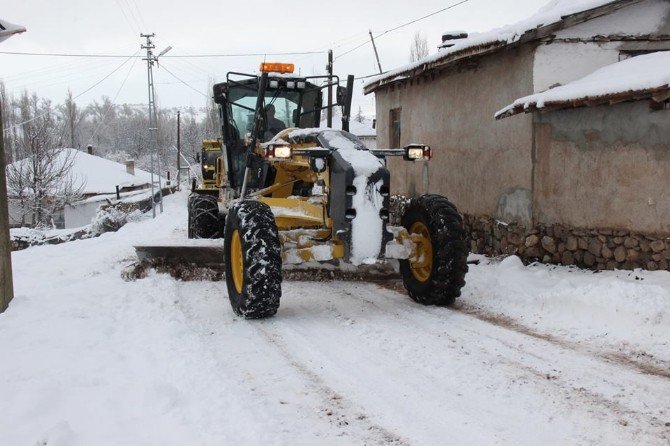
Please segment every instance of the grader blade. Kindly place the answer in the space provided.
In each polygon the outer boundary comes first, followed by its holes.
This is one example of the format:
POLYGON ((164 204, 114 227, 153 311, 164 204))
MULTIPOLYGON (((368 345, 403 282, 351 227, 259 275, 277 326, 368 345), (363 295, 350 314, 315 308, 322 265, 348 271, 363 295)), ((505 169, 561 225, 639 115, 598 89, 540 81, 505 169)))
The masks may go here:
POLYGON ((134 245, 139 261, 163 259, 171 262, 188 263, 202 266, 222 264, 224 258, 223 239, 188 239, 188 240, 156 242, 134 245))

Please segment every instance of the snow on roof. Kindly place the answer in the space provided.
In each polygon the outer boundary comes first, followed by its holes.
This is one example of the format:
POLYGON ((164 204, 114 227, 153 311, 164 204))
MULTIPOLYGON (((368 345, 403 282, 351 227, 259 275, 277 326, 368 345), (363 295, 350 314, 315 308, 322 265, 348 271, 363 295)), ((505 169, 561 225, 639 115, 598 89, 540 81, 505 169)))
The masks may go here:
POLYGON ((22 26, 13 24, 2 19, 0 19, 0 42, 7 39, 12 35, 18 33, 26 32, 26 28, 22 26))
POLYGON ((603 67, 582 78, 564 85, 518 99, 513 103, 496 113, 495 117, 499 119, 519 113, 552 107, 562 108, 566 107, 606 103, 614 99, 620 100, 645 99, 651 97, 656 93, 658 98, 662 100, 668 99, 670 84, 670 51, 664 51, 635 57, 603 67), (666 92, 662 98, 657 94, 662 92, 666 92))
POLYGON ((428 56, 418 61, 398 68, 370 80, 363 85, 366 94, 372 92, 379 86, 407 78, 435 67, 446 65, 462 58, 497 50, 514 43, 541 37, 537 31, 542 29, 554 31, 561 28, 563 21, 570 16, 590 11, 594 14, 585 14, 580 20, 573 24, 580 23, 598 15, 599 8, 606 7, 616 8, 639 2, 641 0, 552 0, 535 14, 520 22, 482 33, 472 33, 465 39, 450 40, 446 43, 453 46, 442 48, 436 53, 428 56))
MULTIPOLYGON (((115 187, 118 185, 121 189, 125 188, 151 184, 151 174, 148 172, 135 167, 135 175, 127 174, 125 165, 71 148, 66 148, 59 151, 58 158, 64 162, 73 156, 74 161, 70 174, 74 182, 79 184, 84 183, 83 194, 87 195, 111 193, 115 193, 115 187)), ((29 159, 23 159, 11 164, 12 166, 21 163, 27 163, 29 159)))

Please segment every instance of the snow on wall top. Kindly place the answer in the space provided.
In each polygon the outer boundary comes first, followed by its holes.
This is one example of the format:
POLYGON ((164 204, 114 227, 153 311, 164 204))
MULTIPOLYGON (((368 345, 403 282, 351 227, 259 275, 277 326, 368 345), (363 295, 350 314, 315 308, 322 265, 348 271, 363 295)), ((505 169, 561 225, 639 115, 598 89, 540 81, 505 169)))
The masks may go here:
POLYGON ((521 98, 496 113, 495 117, 499 119, 519 113, 540 109, 552 105, 564 104, 570 106, 571 102, 592 100, 613 95, 624 94, 628 93, 632 96, 641 93, 670 88, 670 51, 664 51, 635 57, 600 68, 589 75, 565 85, 553 88, 546 91, 521 98))
MULTIPOLYGON (((378 86, 412 76, 411 72, 424 66, 428 68, 431 64, 442 61, 453 61, 489 50, 502 47, 520 41, 526 34, 546 26, 557 25, 567 17, 573 15, 609 5, 622 7, 640 0, 552 0, 535 14, 522 21, 483 33, 471 33, 468 38, 447 41, 448 44, 453 46, 441 48, 437 53, 428 56, 416 62, 397 68, 377 77, 373 78, 364 84, 365 93, 370 93, 378 86)), ((590 18, 585 16, 584 21, 590 18)))
POLYGON ((0 19, 0 42, 7 39, 12 35, 18 33, 26 32, 26 28, 22 26, 13 24, 2 19, 0 19))
MULTIPOLYGON (((151 185, 151 174, 148 172, 135 167, 135 175, 127 174, 125 165, 71 148, 62 149, 58 156, 64 162, 70 157, 74 157, 74 161, 70 174, 76 184, 84 183, 83 194, 94 194, 115 193, 116 184, 121 188, 147 185, 151 185)), ((27 163, 29 159, 24 159, 11 164, 16 165, 20 163, 27 163)))

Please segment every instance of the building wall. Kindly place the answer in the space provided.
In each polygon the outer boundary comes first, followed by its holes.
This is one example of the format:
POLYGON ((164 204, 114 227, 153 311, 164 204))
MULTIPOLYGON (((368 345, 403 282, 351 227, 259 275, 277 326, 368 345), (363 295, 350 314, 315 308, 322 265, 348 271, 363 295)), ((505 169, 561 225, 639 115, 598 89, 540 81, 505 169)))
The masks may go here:
POLYGON ((96 214, 99 206, 106 203, 105 201, 93 201, 91 202, 84 202, 78 203, 74 206, 66 205, 64 209, 64 213, 65 229, 76 228, 90 224, 93 218, 96 214))
POLYGON ((534 61, 534 85, 533 92, 542 92, 558 84, 562 85, 583 77, 604 66, 615 63, 627 57, 626 52, 644 50, 670 50, 670 41, 645 41, 648 35, 670 35, 670 0, 648 0, 626 7, 607 15, 567 28, 556 33, 555 40, 538 46, 534 61), (631 36, 636 37, 642 41, 630 41, 631 36), (629 36, 624 40, 619 38, 622 36, 629 36))
POLYGON ((498 121, 493 119, 494 112, 533 90, 533 47, 528 45, 521 48, 504 51, 488 57, 468 61, 469 67, 452 68, 430 80, 423 79, 408 81, 403 85, 386 87, 376 91, 377 116, 377 141, 380 147, 390 147, 389 115, 391 109, 401 107, 402 132, 401 146, 414 142, 429 144, 433 149, 434 158, 429 162, 407 162, 400 159, 388 159, 392 177, 391 184, 393 193, 415 196, 427 192, 443 194, 450 198, 462 212, 473 215, 494 215, 501 220, 529 222, 531 215, 532 162, 531 158, 532 138, 532 116, 526 116, 498 121))
POLYGON ((537 223, 547 224, 556 223, 582 228, 607 228, 654 233, 670 233, 670 202, 666 193, 670 188, 670 110, 651 111, 648 100, 606 106, 571 109, 535 115, 536 166, 535 173, 534 215, 537 223))

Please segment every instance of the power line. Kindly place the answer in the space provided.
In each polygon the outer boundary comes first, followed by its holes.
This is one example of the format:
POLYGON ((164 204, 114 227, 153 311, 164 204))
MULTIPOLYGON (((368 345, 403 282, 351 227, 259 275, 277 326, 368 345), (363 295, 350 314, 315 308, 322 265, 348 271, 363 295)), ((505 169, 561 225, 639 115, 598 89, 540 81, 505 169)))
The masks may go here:
MULTIPOLYGON (((375 40, 387 34, 407 26, 425 19, 468 2, 470 0, 463 0, 451 5, 418 18, 402 24, 384 31, 374 36, 375 40)), ((371 41, 367 40, 353 48, 335 57, 335 61, 336 60, 370 43, 371 41)))
POLYGON ((208 99, 210 99, 210 96, 202 92, 189 84, 178 77, 165 67, 165 65, 163 62, 162 67, 166 71, 173 77, 181 83, 190 88, 194 91, 207 98, 208 99))
MULTIPOLYGON (((297 51, 295 52, 278 52, 270 53, 266 52, 246 53, 206 54, 178 55, 165 55, 161 58, 206 58, 229 57, 249 57, 272 56, 297 55, 316 54, 326 53, 324 51, 297 51)), ((50 53, 28 52, 0 51, 0 54, 27 56, 39 56, 62 57, 81 57, 104 58, 116 58, 141 57, 136 55, 104 54, 86 54, 64 53, 50 53)))
MULTIPOLYGON (((135 54, 130 56, 125 60, 111 72, 90 87, 72 98, 72 100, 76 99, 95 88, 120 69, 128 62, 133 58, 136 57, 139 52, 139 49, 135 54)), ((3 133, 7 132, 12 129, 22 126, 26 124, 42 117, 48 114, 48 112, 36 116, 28 120, 15 124, 12 126, 3 130, 3 133)))
POLYGON ((104 113, 98 125, 90 138, 91 141, 93 141, 99 130, 104 122, 112 107, 116 101, 120 93, 128 79, 138 59, 135 58, 128 71, 124 79, 111 102, 108 106, 107 110, 104 113))
POLYGON ((62 53, 48 53, 26 52, 20 52, 0 51, 0 54, 16 55, 29 56, 42 56, 65 57, 83 57, 106 58, 117 58, 140 57, 136 55, 124 55, 102 54, 84 54, 62 53))

